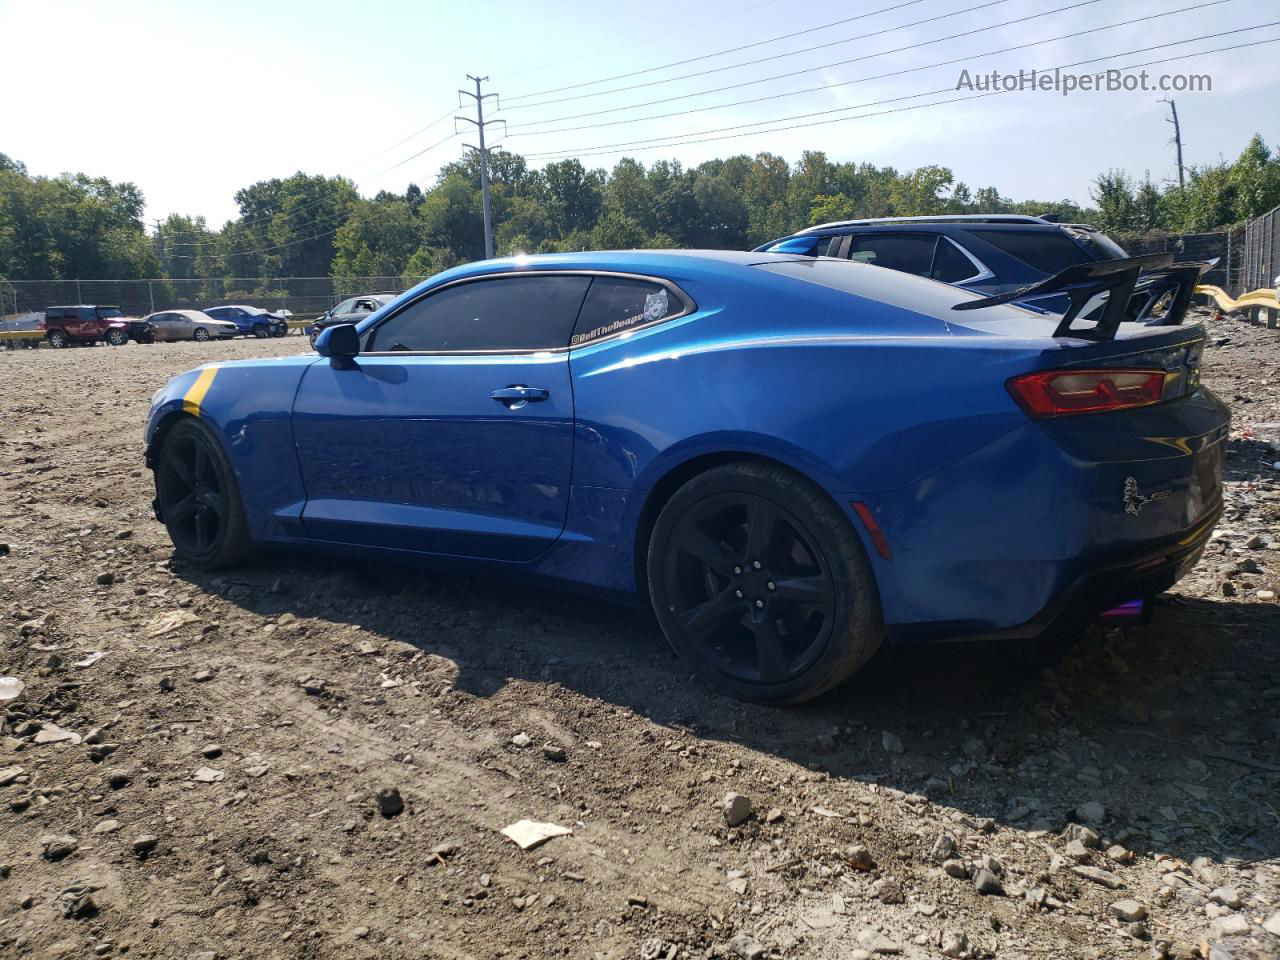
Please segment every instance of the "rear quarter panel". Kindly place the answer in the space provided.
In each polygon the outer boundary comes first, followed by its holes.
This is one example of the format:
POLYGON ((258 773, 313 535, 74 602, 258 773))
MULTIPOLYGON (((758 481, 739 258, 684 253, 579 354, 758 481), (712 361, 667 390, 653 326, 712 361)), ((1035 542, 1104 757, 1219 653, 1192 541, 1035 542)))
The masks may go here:
MULTIPOLYGON (((945 320, 884 302, 910 303, 922 286, 920 280, 879 268, 848 266, 868 271, 868 296, 858 296, 750 268, 728 285, 717 278, 668 275, 692 296, 699 309, 688 317, 617 340, 575 349, 571 355, 577 421, 572 506, 565 540, 614 538, 627 556, 622 564, 599 563, 600 576, 624 580, 607 587, 634 588, 635 548, 624 540, 636 528, 649 491, 667 474, 701 455, 732 453, 761 456, 787 464, 821 485, 847 513, 849 501, 876 491, 905 487, 1027 422, 1002 385, 1005 379, 1025 368, 1025 354, 995 349, 989 338, 958 336, 945 320), (908 292, 887 290, 903 281, 908 292)), ((927 297, 950 306, 958 297, 947 285, 925 283, 927 297)))

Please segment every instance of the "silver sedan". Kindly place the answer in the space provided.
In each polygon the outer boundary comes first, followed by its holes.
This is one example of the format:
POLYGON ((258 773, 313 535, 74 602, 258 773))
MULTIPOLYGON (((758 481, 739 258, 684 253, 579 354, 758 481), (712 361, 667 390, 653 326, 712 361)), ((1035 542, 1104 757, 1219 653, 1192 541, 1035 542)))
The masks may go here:
POLYGON ((222 339, 234 337, 239 333, 235 323, 216 319, 200 311, 184 309, 165 311, 154 313, 145 318, 154 328, 155 341, 176 341, 191 340, 203 342, 213 339, 222 339))

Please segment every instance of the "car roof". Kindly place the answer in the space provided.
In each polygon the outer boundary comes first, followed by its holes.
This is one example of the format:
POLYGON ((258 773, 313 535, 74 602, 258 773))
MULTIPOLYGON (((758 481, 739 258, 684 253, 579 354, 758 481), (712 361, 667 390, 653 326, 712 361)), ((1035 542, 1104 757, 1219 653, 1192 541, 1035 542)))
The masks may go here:
POLYGON ((858 219, 835 221, 806 228, 797 233, 802 234, 819 231, 826 229, 850 226, 866 226, 908 224, 1023 224, 1043 226, 1052 223, 1037 216, 1010 214, 965 214, 963 215, 894 217, 858 219))
POLYGON ((49 306, 45 308, 46 310, 79 309, 121 309, 119 306, 106 304, 78 304, 76 305, 59 305, 49 306))
POLYGON ((1031 218, 1020 220, 981 219, 975 220, 898 218, 894 219, 834 222, 806 228, 782 238, 836 234, 852 229, 866 230, 874 232, 886 232, 905 229, 916 232, 929 233, 942 233, 965 232, 977 228, 1016 233, 1028 232, 1035 233, 1061 232, 1062 228, 1068 225, 1031 218))
POLYGON ((613 273, 664 278, 669 280, 726 278, 742 275, 742 271, 756 264, 810 259, 791 254, 720 250, 660 250, 644 249, 522 255, 473 262, 449 269, 426 280, 404 294, 410 296, 449 282, 495 274, 509 274, 524 271, 562 270, 613 273))

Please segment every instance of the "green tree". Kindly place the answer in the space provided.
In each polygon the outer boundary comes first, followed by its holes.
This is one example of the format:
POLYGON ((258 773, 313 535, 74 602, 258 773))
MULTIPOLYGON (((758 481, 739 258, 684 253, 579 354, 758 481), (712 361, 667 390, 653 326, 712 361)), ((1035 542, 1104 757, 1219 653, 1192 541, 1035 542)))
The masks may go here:
POLYGON ((1132 178, 1121 169, 1113 169, 1099 175, 1095 180, 1090 191, 1091 197, 1098 206, 1098 226, 1106 233, 1117 233, 1131 231, 1135 222, 1134 209, 1134 186, 1132 178))
POLYGON ((358 277, 400 276, 406 273, 409 260, 424 244, 427 235, 422 219, 416 214, 406 199, 397 197, 373 202, 361 200, 356 202, 350 216, 335 236, 335 255, 331 270, 333 278, 345 280, 358 277))

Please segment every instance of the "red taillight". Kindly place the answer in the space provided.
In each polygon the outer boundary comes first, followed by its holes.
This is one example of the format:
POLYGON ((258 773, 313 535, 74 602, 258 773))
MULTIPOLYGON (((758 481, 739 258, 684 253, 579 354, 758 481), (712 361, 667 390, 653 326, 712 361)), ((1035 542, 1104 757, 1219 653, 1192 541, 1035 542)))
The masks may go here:
POLYGON ((1165 371, 1143 370, 1062 370, 1033 373, 1013 378, 1008 383, 1009 390, 1028 415, 1034 418, 1045 418, 1076 414, 1119 410, 1150 405, 1161 402, 1166 376, 1165 371))

